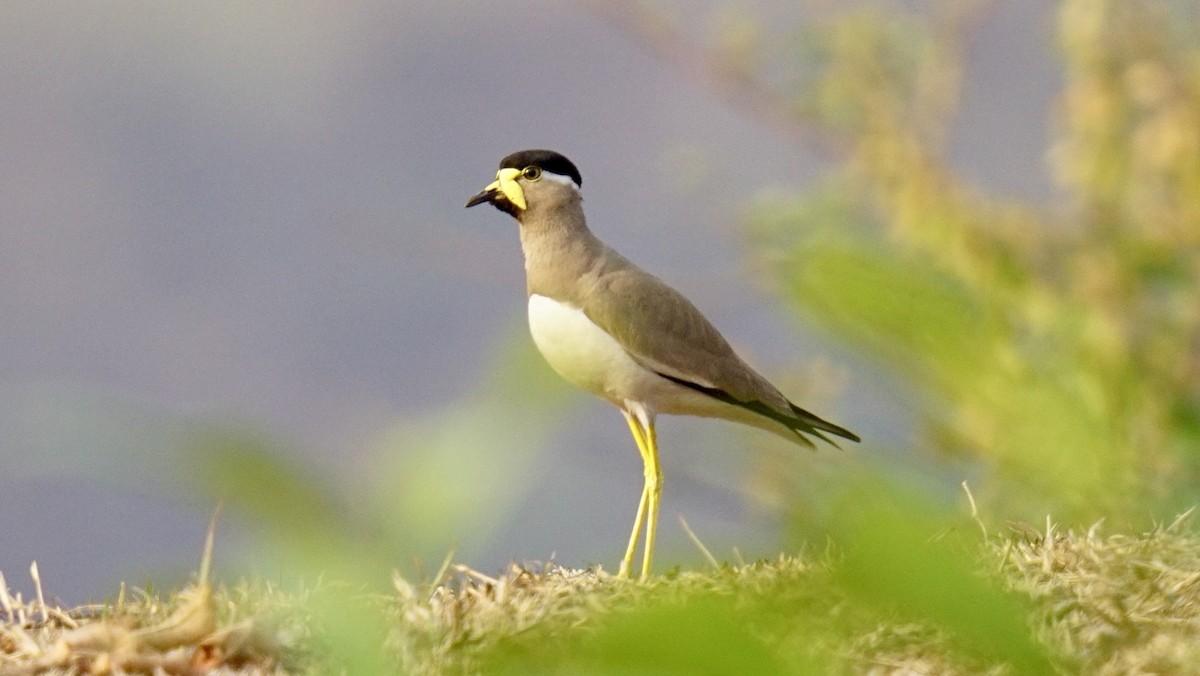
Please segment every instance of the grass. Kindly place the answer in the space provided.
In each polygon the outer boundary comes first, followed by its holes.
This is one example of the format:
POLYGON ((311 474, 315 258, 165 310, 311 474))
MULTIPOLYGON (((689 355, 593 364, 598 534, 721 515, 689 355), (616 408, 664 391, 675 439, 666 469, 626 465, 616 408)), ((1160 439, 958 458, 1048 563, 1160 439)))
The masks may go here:
POLYGON ((977 540, 971 556, 980 578, 1020 601, 1021 621, 1045 662, 1019 662, 1003 647, 983 647, 961 628, 914 615, 902 606, 866 600, 844 581, 849 555, 833 547, 822 553, 691 571, 671 571, 644 585, 617 579, 599 570, 513 566, 494 577, 463 566, 446 566, 434 584, 417 585, 397 576, 390 596, 362 595, 327 581, 308 591, 286 593, 262 583, 209 587, 202 570, 201 581, 166 601, 138 594, 101 607, 59 609, 5 595, 0 633, 0 674, 99 673, 121 669, 133 673, 324 673, 356 670, 322 647, 348 629, 325 617, 314 599, 328 592, 370 609, 372 621, 388 628, 387 639, 370 658, 411 674, 567 672, 624 673, 1027 673, 1038 670, 1095 674, 1192 672, 1200 657, 1200 539, 1184 527, 1186 517, 1143 534, 1104 534, 1099 526, 1083 531, 1021 527, 977 540))

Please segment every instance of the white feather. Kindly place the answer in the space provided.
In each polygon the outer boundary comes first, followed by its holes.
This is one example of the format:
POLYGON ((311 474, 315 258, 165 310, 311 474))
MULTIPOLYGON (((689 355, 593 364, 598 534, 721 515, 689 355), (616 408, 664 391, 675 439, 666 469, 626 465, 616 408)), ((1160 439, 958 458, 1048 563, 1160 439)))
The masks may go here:
POLYGON ((569 176, 555 173, 544 169, 541 174, 542 178, 567 185, 578 190, 578 186, 575 184, 574 179, 569 176))

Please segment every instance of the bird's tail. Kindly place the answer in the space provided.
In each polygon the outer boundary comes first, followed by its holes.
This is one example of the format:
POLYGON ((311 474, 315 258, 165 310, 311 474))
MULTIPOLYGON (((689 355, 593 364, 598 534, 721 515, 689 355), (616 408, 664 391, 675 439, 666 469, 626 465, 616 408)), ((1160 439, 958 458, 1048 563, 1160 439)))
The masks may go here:
POLYGON ((855 442, 860 442, 861 438, 851 431, 823 419, 808 411, 797 406, 789 401, 788 405, 795 416, 791 417, 780 415, 775 419, 788 427, 798 434, 809 434, 815 436, 838 448, 838 444, 822 433, 825 432, 855 442))
POLYGON ((659 375, 671 381, 724 402, 747 410, 773 420, 794 433, 798 441, 810 447, 814 447, 813 442, 804 435, 814 436, 835 447, 841 447, 827 436, 824 432, 856 442, 861 441, 860 437, 848 430, 825 420, 787 401, 791 415, 768 405, 762 401, 743 401, 718 388, 708 387, 660 372, 659 375))

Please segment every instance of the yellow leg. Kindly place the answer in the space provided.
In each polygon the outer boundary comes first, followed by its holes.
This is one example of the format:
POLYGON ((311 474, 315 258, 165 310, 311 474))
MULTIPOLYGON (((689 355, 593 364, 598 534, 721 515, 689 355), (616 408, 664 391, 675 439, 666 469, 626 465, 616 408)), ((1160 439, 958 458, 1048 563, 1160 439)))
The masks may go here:
POLYGON ((645 543, 641 573, 639 579, 645 582, 649 577, 652 567, 663 480, 658 456, 655 427, 653 420, 648 420, 645 424, 631 413, 623 411, 643 460, 644 468, 644 485, 634 525, 626 551, 618 572, 619 577, 626 577, 630 575, 640 533, 645 525, 645 543))
POLYGON ((633 528, 625 555, 619 569, 618 576, 624 578, 628 578, 631 572, 632 564, 638 541, 643 525, 645 519, 648 500, 648 492, 643 490, 633 528))
MULTIPOLYGON (((620 566, 618 574, 619 577, 629 577, 637 544, 646 516, 649 498, 649 491, 644 487, 640 500, 634 524, 625 555, 620 566)), ((628 412, 622 411, 628 423, 636 444, 645 464, 646 452, 645 436, 638 420, 628 412)))
POLYGON ((648 495, 648 513, 646 517, 646 537, 643 563, 640 578, 643 582, 649 578, 652 567, 663 480, 658 454, 654 422, 651 418, 644 432, 645 449, 643 451, 645 481, 644 496, 648 495))

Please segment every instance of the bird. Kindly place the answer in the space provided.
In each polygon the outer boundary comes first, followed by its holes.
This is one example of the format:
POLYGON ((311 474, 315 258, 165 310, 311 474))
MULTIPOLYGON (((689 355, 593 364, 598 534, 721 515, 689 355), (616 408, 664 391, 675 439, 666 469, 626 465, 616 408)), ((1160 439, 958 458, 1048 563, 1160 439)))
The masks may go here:
POLYGON ((529 328, 534 344, 553 370, 567 381, 615 405, 624 416, 643 461, 644 482, 632 532, 617 574, 621 578, 630 578, 640 534, 646 533, 639 579, 643 583, 651 576, 663 482, 655 424, 659 414, 690 415, 728 420, 768 430, 805 446, 816 447, 810 436, 836 446, 827 434, 859 443, 861 437, 796 405, 739 357, 711 322, 682 294, 628 260, 594 235, 584 216, 580 171, 566 156, 552 150, 532 149, 511 153, 501 160, 495 181, 467 200, 466 208, 488 203, 517 220, 526 271, 529 328))

